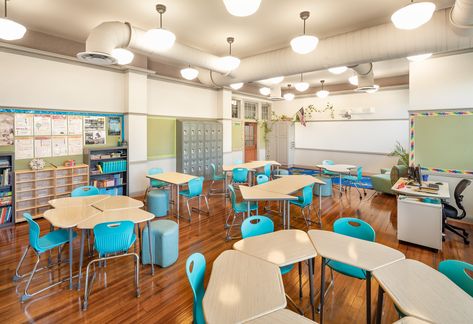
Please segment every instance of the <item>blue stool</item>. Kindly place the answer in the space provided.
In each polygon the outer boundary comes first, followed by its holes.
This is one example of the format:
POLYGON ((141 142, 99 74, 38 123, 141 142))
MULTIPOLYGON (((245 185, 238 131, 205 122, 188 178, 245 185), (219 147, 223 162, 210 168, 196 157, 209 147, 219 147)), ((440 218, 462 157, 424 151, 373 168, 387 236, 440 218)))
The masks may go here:
POLYGON ((329 177, 315 177, 318 179, 326 183, 325 185, 321 185, 315 184, 317 187, 314 191, 315 195, 318 196, 319 196, 320 193, 322 197, 327 197, 332 196, 332 179, 329 177), (319 186, 321 186, 321 193, 318 187, 319 186))
POLYGON ((157 217, 161 217, 166 216, 168 212, 169 198, 169 191, 165 190, 161 190, 153 190, 148 192, 147 197, 147 210, 152 213, 157 217))
MULTIPOLYGON (((167 267, 175 263, 178 258, 178 251, 179 229, 178 225, 176 222, 169 220, 159 220, 151 222, 151 243, 153 251, 154 263, 162 267, 167 267)), ((149 248, 147 248, 148 240, 148 230, 146 226, 143 231, 142 246, 142 260, 143 264, 150 264, 149 248)))

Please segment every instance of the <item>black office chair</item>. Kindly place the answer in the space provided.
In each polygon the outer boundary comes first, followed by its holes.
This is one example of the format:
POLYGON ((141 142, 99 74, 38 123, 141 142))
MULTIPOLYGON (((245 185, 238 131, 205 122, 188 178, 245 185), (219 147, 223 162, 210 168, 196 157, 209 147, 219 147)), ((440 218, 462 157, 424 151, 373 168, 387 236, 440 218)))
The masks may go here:
POLYGON ((457 185, 454 192, 454 196, 456 203, 457 207, 462 211, 461 215, 455 207, 445 202, 442 202, 443 208, 442 210, 443 214, 443 223, 444 229, 450 230, 452 232, 463 238, 465 244, 469 244, 468 233, 463 228, 452 225, 447 223, 447 219, 449 218, 458 220, 463 219, 466 215, 466 211, 462 203, 463 199, 463 192, 471 183, 471 181, 466 179, 462 179, 457 185))

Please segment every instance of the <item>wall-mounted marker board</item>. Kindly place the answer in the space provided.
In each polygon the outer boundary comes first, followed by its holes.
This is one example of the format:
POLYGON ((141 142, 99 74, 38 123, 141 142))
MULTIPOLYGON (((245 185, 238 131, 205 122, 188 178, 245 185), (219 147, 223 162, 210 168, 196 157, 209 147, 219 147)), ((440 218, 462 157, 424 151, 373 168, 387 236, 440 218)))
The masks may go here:
POLYGON ((409 123, 407 119, 405 120, 366 120, 334 121, 313 121, 307 122, 305 127, 298 123, 295 126, 295 143, 296 149, 306 149, 357 152, 364 153, 386 154, 392 151, 397 141, 407 148, 408 146, 409 123))

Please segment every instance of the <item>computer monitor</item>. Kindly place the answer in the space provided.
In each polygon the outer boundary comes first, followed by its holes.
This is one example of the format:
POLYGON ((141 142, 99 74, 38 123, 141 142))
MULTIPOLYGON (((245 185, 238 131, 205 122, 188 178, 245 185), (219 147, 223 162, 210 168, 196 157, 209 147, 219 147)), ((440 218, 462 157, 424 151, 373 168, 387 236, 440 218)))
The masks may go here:
POLYGON ((416 178, 416 182, 420 185, 418 186, 422 186, 422 174, 420 165, 417 165, 415 169, 416 178))

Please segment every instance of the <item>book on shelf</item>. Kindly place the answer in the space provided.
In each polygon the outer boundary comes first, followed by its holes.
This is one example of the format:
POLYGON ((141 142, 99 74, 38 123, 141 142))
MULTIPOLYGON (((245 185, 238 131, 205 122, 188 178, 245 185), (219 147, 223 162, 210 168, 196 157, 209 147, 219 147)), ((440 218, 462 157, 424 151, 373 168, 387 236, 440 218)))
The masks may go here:
POLYGON ((0 186, 7 186, 11 184, 11 171, 8 167, 7 169, 4 169, 2 173, 0 175, 0 186))
POLYGON ((0 168, 10 167, 10 161, 8 160, 2 159, 4 160, 0 160, 0 168))
POLYGON ((12 217, 12 206, 7 206, 9 207, 4 207, 0 208, 0 224, 4 224, 10 222, 12 217))

